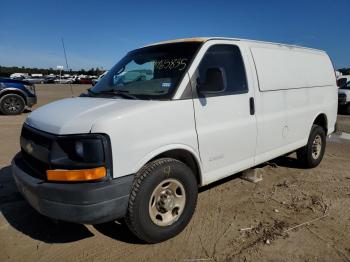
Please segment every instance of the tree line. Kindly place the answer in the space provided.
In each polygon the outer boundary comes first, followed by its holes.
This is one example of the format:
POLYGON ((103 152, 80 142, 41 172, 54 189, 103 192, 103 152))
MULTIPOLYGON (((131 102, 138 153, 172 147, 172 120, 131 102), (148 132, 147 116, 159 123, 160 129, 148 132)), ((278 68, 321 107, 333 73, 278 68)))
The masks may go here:
MULTIPOLYGON (((16 73, 27 73, 31 75, 32 74, 41 74, 46 75, 53 74, 57 75, 59 74, 59 70, 58 69, 48 68, 30 68, 22 66, 23 67, 11 67, 1 66, 0 64, 0 77, 9 77, 11 74, 16 73)), ((104 72, 105 71, 97 67, 96 68, 92 68, 88 70, 81 69, 79 70, 62 70, 62 75, 64 74, 79 75, 93 75, 98 76, 104 72)))
POLYGON ((344 75, 350 75, 350 68, 344 68, 337 70, 342 73, 344 75))

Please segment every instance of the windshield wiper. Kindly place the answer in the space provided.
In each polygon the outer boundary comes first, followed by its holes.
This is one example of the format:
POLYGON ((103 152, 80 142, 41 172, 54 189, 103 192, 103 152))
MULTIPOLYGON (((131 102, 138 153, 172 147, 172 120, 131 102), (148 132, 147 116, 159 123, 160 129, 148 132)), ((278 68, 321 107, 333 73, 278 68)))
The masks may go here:
POLYGON ((116 95, 129 99, 139 99, 134 95, 129 94, 129 91, 125 90, 119 90, 113 89, 115 90, 111 89, 113 90, 105 90, 97 92, 95 93, 98 94, 112 94, 116 95))

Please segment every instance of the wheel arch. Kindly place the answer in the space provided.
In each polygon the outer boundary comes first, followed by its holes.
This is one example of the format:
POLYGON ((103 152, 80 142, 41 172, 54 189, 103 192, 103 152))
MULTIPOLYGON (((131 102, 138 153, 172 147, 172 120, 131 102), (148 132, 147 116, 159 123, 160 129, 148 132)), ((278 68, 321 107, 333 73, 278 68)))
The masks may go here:
POLYGON ((317 125, 322 126, 320 127, 324 128, 326 134, 328 134, 328 122, 327 115, 324 113, 319 113, 315 118, 313 121, 312 125, 316 124, 317 125))
POLYGON ((157 159, 162 158, 172 158, 180 161, 187 165, 193 172, 197 180, 198 186, 202 185, 202 176, 200 160, 199 156, 195 150, 188 146, 184 145, 170 145, 158 149, 153 151, 149 154, 140 162, 138 166, 139 166, 138 170, 142 168, 146 164, 157 159))
POLYGON ((10 89, 5 89, 0 92, 0 99, 5 95, 11 94, 15 94, 21 96, 24 101, 26 106, 27 104, 27 98, 24 92, 18 89, 14 88, 8 88, 10 89))

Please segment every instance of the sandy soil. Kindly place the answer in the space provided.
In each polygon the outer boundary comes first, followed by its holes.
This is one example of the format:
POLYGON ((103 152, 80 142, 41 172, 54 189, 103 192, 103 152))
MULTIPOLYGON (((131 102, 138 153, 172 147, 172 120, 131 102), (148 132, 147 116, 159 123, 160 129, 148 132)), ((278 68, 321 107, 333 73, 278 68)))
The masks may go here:
POLYGON ((350 133, 350 115, 338 115, 337 120, 337 128, 340 132, 341 131, 345 132, 350 133))
MULTIPOLYGON (((325 158, 319 167, 310 170, 300 169, 295 161, 294 155, 279 158, 263 166, 264 180, 255 184, 240 179, 238 174, 213 185, 201 189, 195 214, 191 222, 183 232, 175 238, 160 244, 152 245, 144 244, 135 239, 123 224, 114 222, 91 226, 79 225, 52 221, 40 215, 28 205, 17 191, 10 173, 10 160, 19 149, 18 141, 21 125, 28 113, 13 117, 0 116, 0 261, 161 261, 340 261, 350 261, 350 142, 333 136, 328 143, 325 158)), ((57 99, 70 96, 69 86, 38 86, 39 106, 57 99)), ((345 116, 341 118, 342 127, 350 126, 350 118, 345 116)), ((86 87, 74 86, 74 94, 80 94, 86 87)))

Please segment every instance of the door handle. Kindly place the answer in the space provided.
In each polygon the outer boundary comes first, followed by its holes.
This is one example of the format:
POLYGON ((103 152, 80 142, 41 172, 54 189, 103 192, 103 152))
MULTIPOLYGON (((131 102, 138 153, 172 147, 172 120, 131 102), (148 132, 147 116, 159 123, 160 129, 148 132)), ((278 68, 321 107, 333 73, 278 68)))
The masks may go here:
POLYGON ((254 98, 252 97, 250 97, 249 101, 250 111, 250 115, 254 115, 255 113, 255 105, 254 98))

